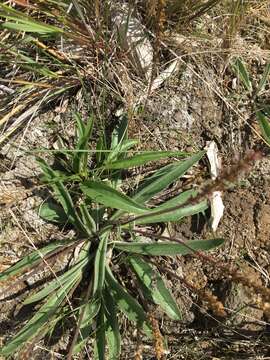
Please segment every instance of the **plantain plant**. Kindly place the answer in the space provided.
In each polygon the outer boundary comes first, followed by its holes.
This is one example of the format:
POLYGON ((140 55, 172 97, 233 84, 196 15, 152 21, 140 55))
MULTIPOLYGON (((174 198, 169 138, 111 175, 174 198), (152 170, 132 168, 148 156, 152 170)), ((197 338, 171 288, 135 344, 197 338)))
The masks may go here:
POLYGON ((46 265, 51 269, 55 260, 63 254, 70 254, 71 259, 62 273, 44 284, 42 288, 24 300, 24 305, 40 304, 33 316, 12 339, 7 342, 1 351, 2 355, 8 357, 25 346, 53 331, 57 323, 65 319, 76 319, 73 331, 73 336, 67 356, 68 359, 87 348, 87 342, 91 336, 94 341, 94 358, 99 359, 119 359, 121 352, 121 335, 118 321, 119 313, 130 321, 148 337, 153 337, 148 311, 148 305, 156 305, 174 320, 181 320, 181 310, 154 263, 159 261, 157 257, 183 255, 198 250, 203 251, 210 250, 222 244, 223 239, 194 240, 183 243, 172 241, 155 241, 141 235, 136 229, 143 229, 150 224, 171 222, 205 211, 208 206, 206 199, 195 203, 191 199, 198 193, 193 189, 187 190, 154 207, 150 205, 152 199, 178 180, 195 164, 204 156, 204 151, 192 155, 176 151, 150 151, 138 153, 131 150, 138 142, 127 138, 127 122, 125 117, 113 131, 108 145, 103 133, 95 147, 95 151, 90 150, 94 119, 92 115, 86 124, 76 113, 76 146, 72 151, 62 147, 56 155, 56 166, 51 166, 42 158, 37 159, 44 175, 43 180, 53 191, 53 200, 49 200, 40 205, 39 214, 43 219, 64 226, 68 224, 73 227, 75 235, 72 239, 52 242, 28 255, 0 275, 0 281, 6 281, 13 277, 27 276, 27 273, 46 265), (155 173, 141 181, 137 187, 128 185, 128 169, 169 157, 182 158, 158 169, 155 173), (124 273, 132 277, 134 281, 127 284, 124 273))

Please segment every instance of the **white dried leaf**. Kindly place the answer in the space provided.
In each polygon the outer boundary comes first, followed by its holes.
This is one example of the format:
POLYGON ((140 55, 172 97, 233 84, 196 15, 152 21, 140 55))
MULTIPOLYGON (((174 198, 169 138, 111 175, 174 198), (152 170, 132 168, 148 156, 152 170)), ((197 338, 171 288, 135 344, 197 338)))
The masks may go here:
POLYGON ((220 191, 216 191, 214 192, 213 192, 210 198, 211 214, 211 227, 214 232, 217 230, 218 226, 220 221, 223 216, 224 210, 224 206, 222 198, 221 193, 220 191))
POLYGON ((117 8, 112 16, 112 21, 116 27, 118 32, 121 47, 127 51, 128 51, 131 60, 137 71, 138 75, 144 75, 148 81, 151 77, 152 68, 153 60, 153 49, 151 43, 147 37, 146 32, 142 24, 137 18, 133 16, 133 12, 123 3, 120 7, 117 8))
POLYGON ((176 73, 179 69, 179 60, 177 59, 173 61, 172 61, 168 67, 160 73, 160 75, 155 78, 151 86, 151 92, 154 91, 161 86, 163 82, 167 80, 172 74, 176 73))
MULTIPOLYGON (((211 227, 214 232, 216 231, 220 221, 223 216, 224 208, 224 207, 222 199, 222 194, 220 191, 216 191, 211 194, 210 198, 211 214, 211 227)), ((206 149, 207 151, 207 155, 210 165, 211 178, 214 180, 218 177, 220 169, 221 169, 221 162, 218 156, 218 148, 215 142, 211 141, 211 142, 207 143, 206 149)))

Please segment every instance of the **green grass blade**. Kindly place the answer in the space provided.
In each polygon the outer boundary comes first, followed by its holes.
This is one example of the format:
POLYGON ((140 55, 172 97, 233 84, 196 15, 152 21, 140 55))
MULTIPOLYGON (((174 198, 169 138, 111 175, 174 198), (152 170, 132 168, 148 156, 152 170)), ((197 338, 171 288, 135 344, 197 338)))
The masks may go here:
POLYGON ((142 154, 132 156, 125 159, 120 160, 111 162, 112 163, 106 163, 104 166, 105 169, 126 169, 132 167, 140 166, 152 161, 156 161, 165 158, 175 156, 186 156, 186 153, 181 152, 177 151, 157 151, 153 152, 146 152, 142 154))
POLYGON ((42 261, 42 256, 45 256, 52 252, 65 246, 69 244, 70 244, 70 240, 67 241, 55 242, 48 245, 38 250, 37 250, 26 256, 15 264, 1 273, 0 276, 0 281, 2 281, 7 280, 10 276, 14 276, 18 275, 23 272, 30 269, 38 264, 42 261))
POLYGON ((262 134, 264 138, 268 143, 270 146, 270 122, 266 116, 261 112, 263 111, 256 111, 256 116, 259 122, 262 134))
POLYGON ((104 294, 105 309, 106 323, 106 337, 108 348, 108 360, 112 360, 119 359, 121 351, 121 337, 117 317, 117 310, 116 305, 113 298, 110 294, 106 287, 104 294))
POLYGON ((147 318, 145 313, 142 307, 138 302, 138 301, 131 296, 116 280, 113 275, 110 269, 106 266, 106 279, 107 289, 110 294, 113 298, 116 304, 120 311, 124 313, 124 314, 130 321, 135 322, 138 326, 142 328, 148 337, 152 338, 152 333, 150 328, 147 322, 147 318))
POLYGON ((76 111, 73 115, 76 121, 77 138, 79 139, 84 136, 85 132, 85 125, 83 121, 82 120, 81 115, 77 112, 76 111))
POLYGON ((144 255, 157 256, 167 256, 184 255, 189 254, 194 252, 192 251, 206 251, 211 250, 223 244, 225 240, 217 238, 218 239, 200 240, 196 240, 188 241, 186 246, 183 244, 173 242, 160 242, 156 243, 142 242, 127 243, 123 242, 114 242, 115 248, 122 251, 144 255))
MULTIPOLYGON (((93 127, 93 118, 91 117, 88 122, 86 126, 82 127, 80 124, 80 128, 79 132, 84 132, 80 136, 78 140, 78 142, 76 146, 76 150, 87 150, 88 148, 88 143, 92 133, 93 127)), ((88 154, 89 153, 85 152, 76 151, 74 154, 73 161, 73 171, 76 173, 85 173, 87 172, 88 164, 88 154)))
POLYGON ((61 206, 51 201, 46 202, 42 203, 39 209, 39 216, 43 219, 47 221, 63 224, 67 223, 68 219, 65 212, 61 206))
POLYGON ((6 22, 2 24, 2 27, 11 30, 27 32, 42 34, 62 34, 63 32, 61 29, 44 24, 41 24, 29 21, 30 22, 25 22, 21 20, 18 21, 20 22, 6 22))
POLYGON ((139 214, 145 213, 148 209, 140 205, 127 196, 121 193, 107 185, 103 183, 89 180, 83 183, 80 187, 83 193, 87 196, 93 200, 106 206, 115 209, 120 209, 126 211, 130 213, 139 214))
POLYGON ((181 320, 181 313, 173 297, 170 292, 167 288, 162 278, 158 272, 151 267, 153 266, 150 265, 141 258, 137 256, 129 256, 129 262, 132 268, 140 282, 143 286, 142 287, 148 298, 152 299, 153 302, 161 307, 170 318, 174 320, 181 320))
POLYGON ((153 213, 143 215, 136 220, 135 219, 136 224, 140 224, 140 225, 149 223, 157 223, 162 222, 177 221, 185 217, 194 215, 204 211, 208 208, 208 204, 207 200, 205 200, 195 205, 191 205, 184 207, 179 208, 181 209, 175 209, 178 205, 175 207, 170 208, 158 207, 153 210, 153 213))
POLYGON ((94 279, 93 290, 93 294, 99 294, 101 295, 103 289, 105 277, 106 253, 107 255, 107 241, 108 233, 106 233, 102 235, 96 254, 94 269, 94 279))
POLYGON ((101 166, 106 159, 108 154, 107 152, 102 152, 102 150, 108 150, 107 147, 105 134, 103 133, 100 137, 98 141, 97 140, 96 151, 96 160, 97 166, 101 166))
POLYGON ((71 279, 73 280, 65 284, 65 285, 49 298, 49 299, 37 312, 28 322, 18 334, 2 348, 1 353, 2 355, 7 356, 15 352, 19 348, 24 345, 30 340, 38 334, 52 317, 59 308, 59 307, 64 300, 67 294, 74 286, 79 279, 71 279))
POLYGON ((257 88, 256 95, 258 96, 261 92, 262 91, 263 91, 266 85, 269 80, 270 70, 270 63, 269 61, 266 65, 264 72, 260 81, 257 88))
POLYGON ((233 68, 236 74, 240 79, 248 92, 251 93, 252 91, 252 85, 250 80, 248 71, 243 61, 239 58, 237 58, 234 63, 233 66, 233 68))

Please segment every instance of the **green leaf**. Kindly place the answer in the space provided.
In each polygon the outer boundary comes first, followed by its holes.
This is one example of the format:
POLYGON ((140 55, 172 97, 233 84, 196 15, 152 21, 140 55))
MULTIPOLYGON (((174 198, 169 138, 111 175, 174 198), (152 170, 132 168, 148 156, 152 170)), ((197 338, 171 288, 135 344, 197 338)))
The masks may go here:
POLYGON ((106 158, 108 153, 104 152, 103 151, 103 150, 107 150, 106 140, 105 133, 103 133, 100 137, 97 143, 96 148, 96 160, 97 166, 99 166, 104 162, 106 158))
POLYGON ((78 140, 84 136, 85 132, 85 125, 83 121, 82 120, 81 116, 78 112, 74 112, 74 114, 73 114, 76 121, 76 125, 77 135, 78 140))
POLYGON ((150 297, 154 303, 158 305, 165 311, 168 316, 174 320, 181 320, 181 314, 179 309, 174 299, 164 283, 164 282, 158 271, 153 269, 152 266, 147 263, 141 258, 137 256, 130 256, 129 261, 141 284, 143 284, 143 289, 145 290, 147 297, 150 297))
POLYGON ((112 273, 110 269, 106 266, 106 282, 108 291, 114 299, 116 305, 120 310, 120 311, 124 313, 130 321, 135 322, 138 326, 142 328, 148 337, 152 338, 152 333, 150 328, 147 322, 147 318, 145 313, 141 305, 117 282, 112 273))
POLYGON ((145 164, 151 161, 156 161, 165 158, 175 156, 184 156, 187 154, 182 152, 176 151, 155 151, 153 152, 145 152, 142 154, 132 156, 125 159, 120 160, 107 163, 103 166, 107 169, 126 169, 131 167, 140 166, 145 164))
MULTIPOLYGON (((76 278, 69 282, 68 282, 55 293, 49 299, 36 313, 28 323, 24 326, 22 330, 17 333, 2 349, 1 352, 2 355, 7 356, 13 353, 20 347, 24 345, 39 333, 53 316, 59 307, 66 297, 69 291, 74 287, 78 280, 76 278)), ((42 334, 45 335, 45 333, 42 334)))
POLYGON ((185 204, 190 198, 195 197, 198 193, 196 190, 192 189, 191 190, 187 190, 179 194, 159 205, 158 206, 155 210, 158 208, 159 209, 167 209, 171 208, 175 206, 179 206, 185 204))
POLYGON ((92 133, 93 125, 93 118, 91 117, 88 122, 86 126, 82 127, 84 126, 81 123, 79 126, 79 133, 83 132, 79 137, 78 142, 76 146, 76 150, 73 159, 73 171, 76 173, 85 173, 87 172, 88 164, 88 153, 86 152, 81 151, 84 150, 88 150, 88 143, 92 133))
POLYGON ((68 218, 67 217, 65 212, 61 206, 53 202, 49 201, 50 202, 46 202, 42 203, 39 209, 39 216, 45 220, 48 221, 63 224, 67 223, 68 218))
POLYGON ((166 222, 173 221, 177 221, 185 217, 194 215, 204 211, 208 208, 208 204, 206 199, 205 201, 200 202, 199 204, 191 205, 177 209, 176 210, 177 205, 176 207, 168 208, 164 207, 164 206, 160 208, 159 207, 155 208, 152 213, 143 215, 136 220, 136 224, 140 224, 140 225, 150 223, 166 222))
POLYGON ((237 58, 233 65, 233 68, 236 74, 240 79, 245 87, 249 92, 250 94, 252 91, 252 86, 251 81, 250 81, 248 72, 243 61, 239 58, 237 58))
POLYGON ((120 358, 121 350, 121 337, 117 317, 117 311, 115 302, 113 298, 109 293, 107 288, 105 288, 104 297, 105 306, 106 326, 106 337, 108 348, 108 360, 115 360, 120 358))
POLYGON ((256 115, 259 122, 262 134, 264 138, 268 143, 270 146, 270 123, 268 119, 262 112, 263 111, 256 111, 256 115))
POLYGON ((0 281, 3 281, 7 279, 11 276, 14 276, 19 274, 27 270, 29 270, 33 267, 37 265, 42 261, 43 257, 58 249, 59 249, 71 243, 69 239, 68 241, 61 241, 52 243, 38 250, 34 251, 30 254, 26 256, 15 264, 4 271, 0 274, 0 281))
POLYGON ((104 233, 106 234, 103 234, 100 240, 98 248, 96 254, 95 258, 94 273, 94 275, 93 294, 100 294, 102 293, 105 277, 105 267, 106 263, 107 247, 107 243, 108 233, 104 233))
MULTIPOLYGON (((42 290, 31 296, 26 299, 23 303, 24 305, 33 303, 39 301, 43 299, 51 293, 56 290, 65 285, 65 283, 69 282, 74 278, 78 278, 78 276, 82 274, 86 266, 87 264, 88 266, 90 259, 91 261, 92 256, 89 256, 87 249, 83 248, 80 253, 79 260, 79 261, 67 271, 56 279, 55 279, 45 286, 42 290)), ((86 244, 88 249, 90 244, 86 244)))
POLYGON ((42 34, 63 34, 64 30, 58 27, 41 22, 35 21, 29 16, 27 16, 20 11, 16 11, 16 10, 4 5, 5 4, 0 4, 0 8, 3 11, 0 11, 0 16, 8 20, 12 20, 14 22, 6 22, 1 25, 6 28, 18 31, 30 32, 42 34))
POLYGON ((74 205, 71 197, 69 193, 61 181, 53 181, 58 178, 57 174, 44 160, 39 158, 37 160, 40 165, 45 176, 50 185, 53 189, 57 199, 61 204, 67 216, 69 221, 80 231, 85 232, 84 226, 83 225, 75 210, 75 206, 74 205))
POLYGON ((128 197, 128 196, 121 193, 107 185, 103 183, 89 180, 84 182, 80 187, 83 193, 87 196, 95 201, 104 205, 111 208, 124 210, 131 213, 140 214, 145 213, 148 209, 140 205, 128 197))
POLYGON ((264 72, 260 81, 258 85, 257 91, 256 92, 257 97, 260 93, 265 87, 267 83, 268 80, 269 82, 270 68, 270 63, 269 61, 266 65, 264 72))
MULTIPOLYGON (((185 172, 189 169, 202 158, 206 151, 202 151, 190 157, 185 161, 172 164, 166 166, 159 170, 152 176, 144 181, 135 194, 131 199, 138 203, 143 204, 154 196, 160 192, 165 189, 175 181, 185 174, 185 172)), ((111 218, 111 220, 115 220, 121 216, 123 212, 117 211, 111 218)))
POLYGON ((136 140, 124 140, 124 141, 120 143, 114 148, 112 150, 107 157, 106 162, 104 167, 110 169, 110 163, 111 163, 117 159, 125 156, 125 152, 131 148, 139 142, 136 140))
POLYGON ((123 143, 123 141, 127 140, 128 122, 128 118, 126 114, 124 114, 121 118, 120 122, 114 129, 112 133, 111 140, 111 147, 112 151, 114 149, 123 143))
POLYGON ((188 170, 196 163, 202 158, 206 151, 202 151, 190 157, 186 160, 182 162, 175 163, 165 167, 160 170, 146 181, 140 188, 138 192, 134 195, 132 199, 140 203, 144 203, 160 192, 165 189, 175 181, 183 176, 186 172, 188 170))
POLYGON ((94 358, 95 359, 100 360, 104 360, 105 358, 105 343, 106 345, 105 339, 106 341, 105 332, 105 320, 104 307, 102 303, 97 317, 97 326, 95 339, 94 358))
POLYGON ((83 311, 83 315, 82 320, 79 331, 79 335, 76 343, 73 349, 73 354, 77 354, 78 352, 82 350, 83 347, 86 343, 91 334, 92 330, 92 323, 94 318, 96 317, 99 312, 101 304, 100 297, 95 297, 89 301, 84 305, 82 306, 81 311, 83 311))
POLYGON ((187 245, 168 241, 164 242, 157 242, 153 243, 145 242, 135 242, 131 243, 121 242, 114 242, 115 248, 122 251, 144 255, 157 256, 167 256, 184 255, 189 254, 194 252, 192 251, 206 251, 211 250, 223 244, 225 240, 217 238, 218 239, 200 240, 192 240, 185 243, 187 245))
POLYGON ((92 236, 96 231, 96 224, 94 219, 88 210, 88 209, 85 203, 81 203, 80 205, 80 209, 84 226, 90 236, 92 236))
MULTIPOLYGON (((2 24, 2 27, 12 30, 27 32, 42 34, 61 34, 64 32, 60 29, 52 26, 41 23, 37 23, 32 21, 27 21, 19 20, 19 22, 6 22, 2 24)), ((12 17, 7 17, 12 20, 17 20, 12 17)))

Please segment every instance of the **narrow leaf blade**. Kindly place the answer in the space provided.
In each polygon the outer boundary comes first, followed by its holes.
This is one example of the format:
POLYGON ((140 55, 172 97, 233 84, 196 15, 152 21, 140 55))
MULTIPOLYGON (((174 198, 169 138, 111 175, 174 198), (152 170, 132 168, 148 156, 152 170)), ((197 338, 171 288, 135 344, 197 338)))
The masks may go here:
POLYGON ((122 251, 144 255, 159 256, 167 256, 184 255, 192 253, 195 251, 208 251, 220 246, 224 243, 224 239, 216 238, 218 239, 200 240, 196 240, 188 241, 187 245, 173 242, 155 242, 157 243, 141 242, 128 243, 122 242, 115 242, 114 244, 115 248, 122 251))
POLYGON ((143 309, 136 299, 133 298, 116 280, 108 267, 106 267, 106 279, 107 289, 116 302, 116 306, 120 309, 120 311, 124 313, 130 321, 137 323, 139 327, 142 327, 147 336, 151 338, 151 330, 148 325, 146 315, 143 309))
POLYGON ((251 93, 252 91, 252 85, 249 76, 248 72, 244 63, 240 58, 237 58, 234 64, 233 63, 233 68, 236 74, 241 80, 246 89, 251 93))
POLYGON ((77 281, 77 279, 73 279, 61 288, 53 295, 49 298, 47 302, 41 307, 28 323, 24 326, 22 330, 18 333, 2 348, 1 352, 5 357, 11 354, 23 345, 24 345, 41 331, 47 323, 53 316, 58 309, 61 304, 64 300, 68 292, 73 288, 77 281))
POLYGON ((140 219, 136 220, 136 224, 140 224, 140 225, 150 223, 166 222, 173 221, 177 221, 185 217, 194 215, 204 211, 208 208, 208 204, 206 200, 199 203, 200 204, 191 205, 184 207, 179 208, 181 209, 175 209, 175 207, 169 208, 160 207, 162 208, 157 207, 153 212, 153 213, 143 215, 140 219))
POLYGON ((107 239, 108 235, 106 232, 101 238, 96 254, 95 260, 94 271, 94 279, 93 290, 93 294, 100 294, 102 293, 105 277, 105 266, 106 262, 107 246, 107 239))
POLYGON ((259 122, 262 134, 264 138, 268 143, 270 146, 270 122, 266 116, 260 111, 257 111, 256 114, 257 118, 259 122))
POLYGON ((104 167, 107 169, 126 169, 132 167, 141 166, 147 163, 152 161, 156 161, 161 159, 170 157, 175 156, 184 156, 187 154, 186 153, 174 151, 157 151, 153 152, 144 152, 146 153, 136 155, 120 160, 109 163, 106 163, 104 167))
POLYGON ((108 359, 111 360, 119 359, 121 351, 121 338, 117 317, 117 311, 115 302, 113 298, 110 294, 107 289, 105 289, 104 296, 105 305, 106 327, 106 336, 108 348, 108 359))
POLYGON ((131 199, 126 195, 118 191, 103 183, 89 180, 84 182, 80 187, 83 193, 87 196, 95 201, 100 203, 108 207, 124 210, 131 213, 140 214, 145 213, 148 209, 140 205, 131 199))
POLYGON ((27 270, 29 270, 36 265, 42 261, 43 256, 45 256, 51 252, 61 248, 62 247, 70 243, 70 241, 65 241, 67 242, 60 241, 62 242, 55 242, 48 245, 38 250, 34 251, 30 254, 26 256, 15 264, 1 273, 0 276, 0 281, 3 281, 7 279, 11 276, 14 276, 19 274, 27 270))
POLYGON ((140 282, 144 285, 142 286, 147 289, 147 292, 150 296, 153 302, 154 302, 162 308, 171 319, 176 320, 181 320, 181 313, 173 297, 170 292, 167 288, 162 278, 158 272, 151 267, 153 266, 150 265, 141 258, 137 256, 130 256, 129 261, 140 282))

